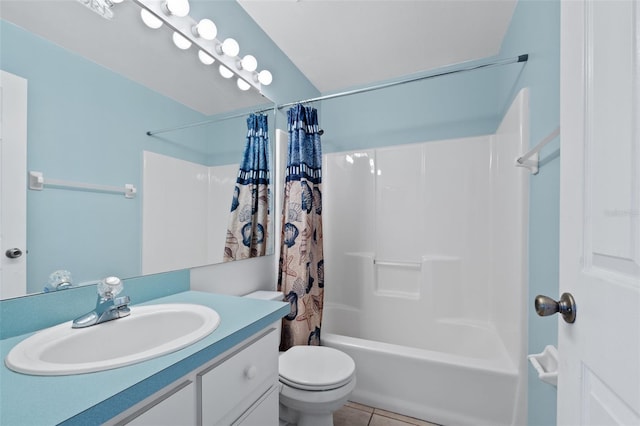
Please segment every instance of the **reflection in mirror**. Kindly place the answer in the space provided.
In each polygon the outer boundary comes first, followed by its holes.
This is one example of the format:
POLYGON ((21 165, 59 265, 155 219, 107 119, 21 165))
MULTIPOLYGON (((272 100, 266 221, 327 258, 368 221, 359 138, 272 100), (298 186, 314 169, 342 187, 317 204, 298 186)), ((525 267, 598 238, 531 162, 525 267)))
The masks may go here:
MULTIPOLYGON (((125 63, 135 56, 141 62, 162 60, 151 43, 165 43, 165 38, 145 33, 128 40, 101 31, 115 31, 109 25, 139 25, 139 11, 134 4, 123 3, 122 22, 104 20, 76 2, 28 2, 3 0, 0 24, 2 70, 21 78, 26 87, 26 128, 27 154, 25 171, 12 177, 26 193, 26 241, 20 261, 24 269, 20 292, 29 294, 53 289, 70 281, 75 286, 96 281, 111 274, 123 278, 220 262, 224 251, 226 229, 234 186, 247 132, 246 116, 153 136, 145 135, 148 130, 210 119, 211 113, 225 115, 218 102, 199 99, 192 103, 162 94, 158 88, 134 81, 131 75, 112 71, 117 65, 102 66, 97 58, 87 58, 62 47, 59 38, 54 42, 42 37, 42 32, 61 14, 81 14, 80 24, 68 19, 57 20, 57 26, 80 25, 84 28, 67 28, 76 40, 85 36, 98 40, 91 50, 102 51, 114 64, 114 51, 110 50, 107 40, 115 38, 121 43, 139 40, 137 53, 132 56, 129 45, 125 63), (52 179, 75 183, 123 187, 130 183, 136 190, 133 197, 103 190, 47 185, 52 179), (27 190, 29 171, 41 172, 45 184, 41 190, 27 190), (38 14, 39 33, 25 29, 30 14, 38 14), (41 10, 54 4, 64 10, 41 10), (206 111, 197 105, 217 105, 206 111), (135 20, 126 13, 135 12, 135 20)), ((228 97, 228 111, 264 107, 265 100, 260 94, 239 91, 232 83, 235 98, 228 97)), ((186 93, 190 86, 190 67, 200 67, 195 72, 202 73, 202 63, 183 56, 164 60, 167 67, 182 67, 174 76, 183 76, 186 93)), ((15 282, 15 272, 6 267, 5 251, 13 244, 4 238, 1 242, 3 259, 0 281, 0 298, 13 297, 21 294, 4 290, 6 282, 15 282)), ((219 76, 209 71, 207 78, 218 84, 219 76)), ((164 79, 174 90, 183 83, 164 79)), ((3 172, 2 194, 4 200, 6 183, 3 172)), ((2 231, 13 226, 2 221, 2 231)), ((2 156, 4 172, 6 162, 14 161, 2 156)), ((199 92, 214 99, 206 89, 199 92)), ((274 252, 272 242, 266 254, 274 252)))

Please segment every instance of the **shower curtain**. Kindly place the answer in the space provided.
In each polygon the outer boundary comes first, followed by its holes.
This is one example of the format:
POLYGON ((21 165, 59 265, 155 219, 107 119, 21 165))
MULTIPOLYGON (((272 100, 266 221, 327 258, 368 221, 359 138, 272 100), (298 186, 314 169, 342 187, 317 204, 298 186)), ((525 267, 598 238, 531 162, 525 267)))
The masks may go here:
POLYGON ((270 178, 269 155, 269 144, 267 116, 251 114, 247 119, 248 128, 244 153, 240 166, 232 200, 224 251, 224 262, 265 255, 268 237, 269 213, 269 182, 270 178))
POLYGON ((284 293, 285 300, 290 303, 291 313, 283 318, 281 345, 280 350, 284 351, 295 345, 319 345, 324 295, 324 266, 322 220, 321 160, 322 156, 317 113, 316 109, 300 105, 296 105, 288 111, 288 129, 289 137, 287 166, 285 180, 278 282, 278 290, 284 293))

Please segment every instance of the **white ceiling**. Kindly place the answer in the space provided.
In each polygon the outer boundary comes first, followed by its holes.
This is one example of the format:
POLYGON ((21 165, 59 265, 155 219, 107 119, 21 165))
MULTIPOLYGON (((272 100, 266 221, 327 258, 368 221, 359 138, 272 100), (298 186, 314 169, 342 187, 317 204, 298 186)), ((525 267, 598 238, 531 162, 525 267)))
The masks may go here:
MULTIPOLYGON (((498 54, 517 0, 368 0, 350 1, 328 0, 239 0, 240 4, 253 19, 321 93, 387 80, 450 64, 498 54)), ((139 23, 139 7, 129 1, 118 5, 114 21, 108 21, 89 11, 75 0, 0 0, 0 17, 29 30, 147 86, 207 115, 211 115, 266 103, 266 99, 253 91, 239 92, 233 80, 224 80, 213 70, 200 64, 192 52, 178 51, 169 40, 170 34, 166 29, 150 30, 139 23), (165 37, 158 37, 157 31, 166 31, 165 37)), ((213 11, 217 0, 208 0, 213 11)), ((274 80, 278 78, 278 69, 273 67, 274 80)))
POLYGON ((321 92, 328 92, 395 78, 451 64, 498 54, 515 6, 516 0, 402 0, 370 1, 306 0, 294 1, 237 0, 253 19, 321 92))

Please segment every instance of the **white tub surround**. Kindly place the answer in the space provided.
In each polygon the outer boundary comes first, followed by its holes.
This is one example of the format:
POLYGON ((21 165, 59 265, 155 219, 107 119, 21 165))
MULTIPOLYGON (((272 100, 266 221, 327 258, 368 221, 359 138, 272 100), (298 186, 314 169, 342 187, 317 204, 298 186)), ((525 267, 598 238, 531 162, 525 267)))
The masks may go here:
POLYGON ((208 167, 203 165, 147 151, 143 151, 142 224, 142 271, 144 275, 222 262, 226 238, 226 231, 236 178, 238 173, 238 164, 208 167))
POLYGON ((325 227, 326 287, 323 343, 345 351, 357 361, 357 384, 353 400, 442 424, 524 424, 526 417, 526 272, 528 171, 514 166, 514 161, 528 146, 528 95, 525 89, 517 97, 494 135, 405 145, 325 155, 325 193, 324 204, 325 227))

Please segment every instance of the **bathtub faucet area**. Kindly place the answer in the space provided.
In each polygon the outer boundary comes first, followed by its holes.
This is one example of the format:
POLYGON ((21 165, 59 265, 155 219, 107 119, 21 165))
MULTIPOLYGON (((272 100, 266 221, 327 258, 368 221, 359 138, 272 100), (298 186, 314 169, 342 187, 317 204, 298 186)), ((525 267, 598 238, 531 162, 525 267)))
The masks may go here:
POLYGON ((130 315, 130 309, 128 306, 130 299, 128 296, 114 297, 122 291, 123 287, 122 281, 117 277, 110 276, 104 279, 98 284, 98 296, 95 309, 75 319, 72 324, 72 328, 84 328, 130 315))

